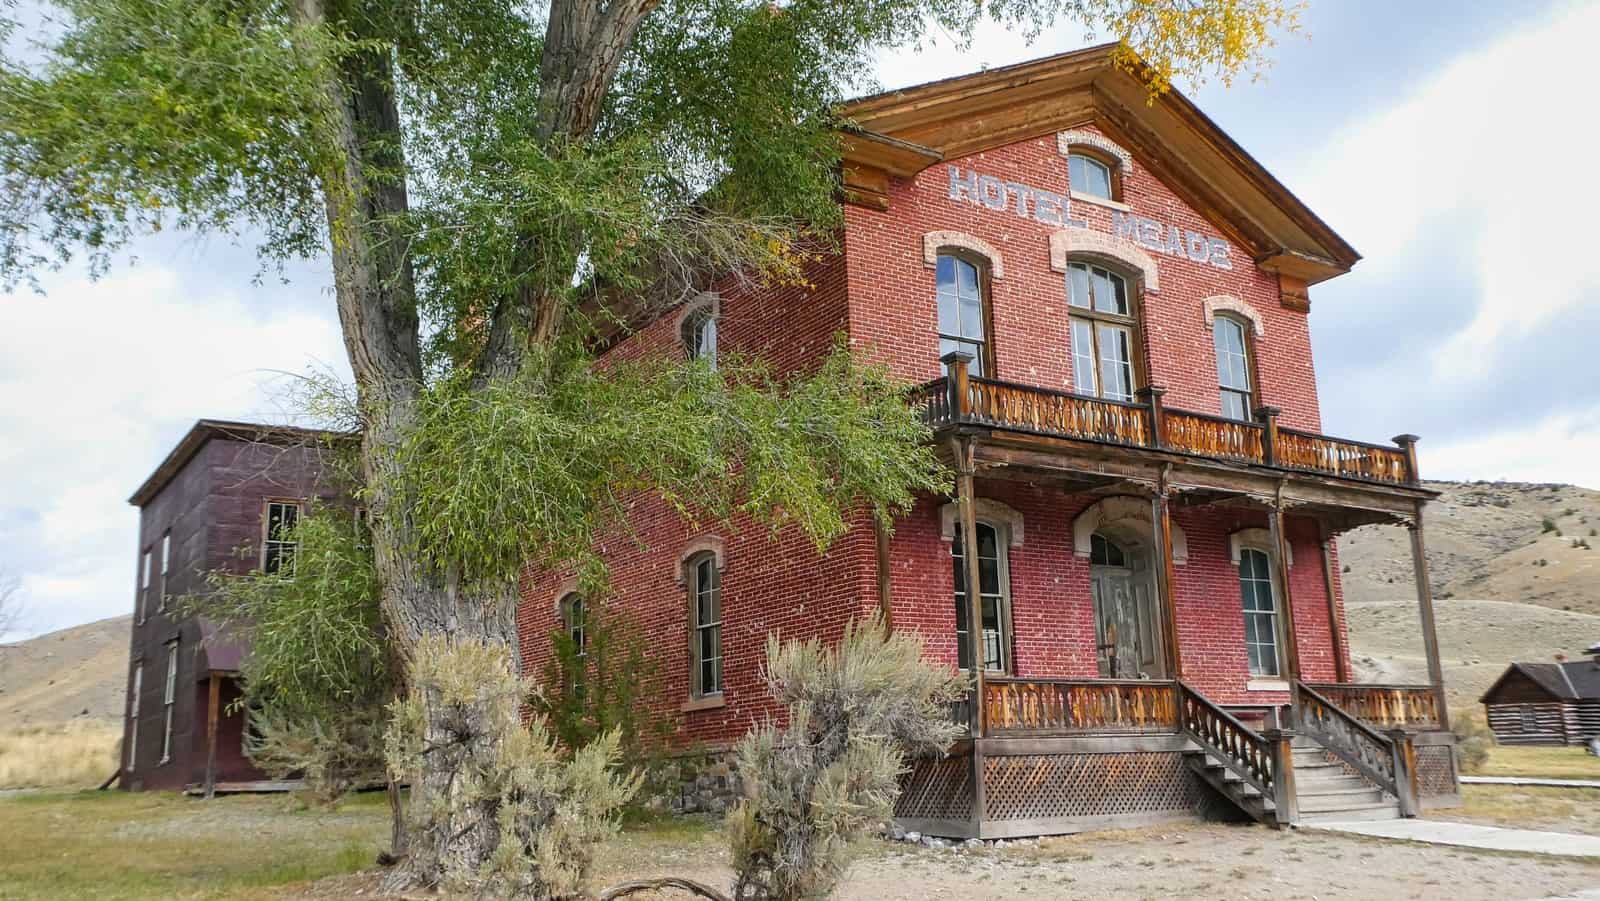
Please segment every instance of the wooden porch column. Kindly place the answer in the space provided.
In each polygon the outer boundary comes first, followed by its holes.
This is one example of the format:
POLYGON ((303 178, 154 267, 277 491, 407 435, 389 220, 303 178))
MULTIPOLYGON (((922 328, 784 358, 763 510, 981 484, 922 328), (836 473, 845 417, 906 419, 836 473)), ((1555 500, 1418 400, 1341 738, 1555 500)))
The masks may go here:
POLYGON ((214 798, 217 738, 220 700, 220 677, 218 671, 211 669, 208 688, 207 731, 207 757, 205 781, 205 799, 214 798))
POLYGON ((1169 677, 1174 680, 1182 679, 1183 672, 1175 592, 1174 568, 1170 538, 1171 528, 1169 486, 1164 472, 1152 500, 1152 527, 1157 557, 1156 565, 1157 589, 1162 610, 1169 677))
POLYGON ((1319 526, 1323 576, 1329 618, 1331 642, 1335 663, 1336 682, 1343 683, 1350 681, 1347 663, 1347 652, 1345 636, 1340 623, 1332 557, 1333 539, 1326 522, 1319 520, 1319 526))
POLYGON ((1436 631, 1433 599, 1425 548, 1422 502, 1418 502, 1413 520, 1408 526, 1412 553, 1420 622, 1425 649, 1430 681, 1436 696, 1439 723, 1441 731, 1448 731, 1450 727, 1443 682, 1442 668, 1436 631))
POLYGON ((962 557, 967 603, 970 676, 973 687, 972 701, 969 707, 969 725, 971 738, 978 739, 984 735, 984 703, 985 659, 983 651, 983 629, 980 575, 977 563, 978 547, 975 501, 975 471, 972 438, 956 438, 953 443, 957 467, 957 503, 961 522, 963 553, 962 557))
POLYGON ((1280 619, 1284 650, 1282 662, 1283 673, 1290 684, 1291 704, 1297 704, 1298 694, 1296 683, 1300 679, 1297 637, 1294 619, 1294 607, 1286 563, 1289 555, 1284 518, 1284 505, 1282 499, 1282 486, 1280 482, 1278 496, 1271 505, 1269 520, 1271 566, 1282 607, 1280 619))
POLYGON ((873 521, 875 541, 876 580, 879 610, 885 632, 893 632, 893 625, 891 595, 891 549, 889 528, 874 515, 873 521))

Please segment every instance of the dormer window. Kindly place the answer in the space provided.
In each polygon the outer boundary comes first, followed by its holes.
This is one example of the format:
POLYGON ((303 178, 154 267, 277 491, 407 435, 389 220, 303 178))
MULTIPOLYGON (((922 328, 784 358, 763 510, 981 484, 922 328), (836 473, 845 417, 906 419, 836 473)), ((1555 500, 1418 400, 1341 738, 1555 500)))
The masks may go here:
POLYGON ((937 258, 937 299, 939 350, 940 357, 958 351, 969 354, 974 358, 968 369, 972 375, 982 377, 993 368, 986 336, 988 316, 983 280, 976 264, 963 257, 941 252, 937 258))
POLYGON ((1070 189, 1074 195, 1111 201, 1117 200, 1117 185, 1112 166, 1100 159, 1085 153, 1074 151, 1068 155, 1070 189))
POLYGON ((717 353, 717 311, 713 304, 705 304, 687 313, 683 320, 681 336, 688 359, 696 361, 704 359, 712 369, 716 369, 717 353))

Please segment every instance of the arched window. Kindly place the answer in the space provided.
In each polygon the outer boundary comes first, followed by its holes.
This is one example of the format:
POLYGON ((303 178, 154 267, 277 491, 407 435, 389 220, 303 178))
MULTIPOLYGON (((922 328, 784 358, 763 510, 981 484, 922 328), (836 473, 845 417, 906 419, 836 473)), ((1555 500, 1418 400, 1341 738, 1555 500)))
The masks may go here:
POLYGON ((717 311, 714 305, 708 303, 690 311, 683 319, 681 336, 687 356, 691 360, 706 360, 712 369, 716 369, 717 355, 717 311))
POLYGON ((979 377, 993 371, 992 349, 986 339, 989 317, 986 289, 979 266, 965 258, 947 253, 940 253, 937 258, 937 300, 939 347, 940 356, 957 351, 968 353, 974 358, 969 367, 971 374, 979 377))
POLYGON ((575 656, 581 658, 586 657, 586 611, 583 597, 575 592, 565 596, 560 603, 560 609, 564 629, 572 640, 575 656))
POLYGON ((1232 316, 1219 315, 1214 319, 1213 328, 1216 363, 1220 394, 1222 415, 1235 420, 1249 420, 1254 406, 1249 341, 1245 324, 1232 316))
POLYGON ((1068 154, 1069 172, 1069 188, 1074 195, 1116 201, 1119 186, 1113 165, 1094 155, 1075 150, 1068 154))
POLYGON ((1126 402, 1132 401, 1136 387, 1136 325, 1128 281, 1116 272, 1084 262, 1072 262, 1067 265, 1066 284, 1070 315, 1074 386, 1078 393, 1126 402))
MULTIPOLYGON (((1006 672, 1010 671, 1008 626, 1009 620, 1009 597, 1005 554, 997 527, 980 521, 977 525, 977 560, 982 621, 984 666, 987 671, 1006 672)), ((965 671, 971 666, 971 648, 969 634, 969 610, 962 530, 958 529, 952 542, 956 616, 956 633, 959 665, 965 671)))
POLYGON ((720 695, 723 689, 721 626, 720 573, 715 552, 707 551, 691 557, 686 563, 686 583, 690 605, 690 619, 691 697, 698 698, 720 695))
POLYGON ((1240 549, 1239 564, 1239 577, 1250 672, 1252 676, 1278 676, 1280 672, 1278 645, 1278 615, 1269 557, 1266 552, 1257 548, 1246 547, 1240 549))

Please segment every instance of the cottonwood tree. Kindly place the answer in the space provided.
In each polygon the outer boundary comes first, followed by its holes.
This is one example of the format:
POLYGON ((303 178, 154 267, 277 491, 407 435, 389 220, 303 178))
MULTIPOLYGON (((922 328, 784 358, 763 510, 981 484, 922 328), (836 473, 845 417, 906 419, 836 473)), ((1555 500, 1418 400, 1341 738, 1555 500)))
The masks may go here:
MULTIPOLYGON (((168 228, 257 239, 265 264, 325 255, 362 413, 361 467, 386 629, 405 667, 428 636, 515 650, 516 577, 524 565, 575 568, 592 587, 604 577, 591 539, 615 521, 628 492, 656 491, 702 520, 741 514, 827 542, 865 514, 905 506, 915 491, 943 485, 919 426, 886 376, 837 350, 811 377, 777 378, 752 361, 724 360, 718 371, 679 362, 592 367, 596 341, 723 280, 803 286, 812 253, 831 247, 839 223, 837 110, 842 97, 867 90, 875 51, 938 40, 966 41, 984 16, 1033 34, 1063 18, 1122 37, 1146 61, 1153 91, 1175 76, 1229 76, 1260 64, 1276 28, 1292 27, 1297 10, 1280 0, 457 0, 56 0, 33 43, 10 18, 0 24, 10 55, 0 66, 0 273, 13 286, 81 254, 97 273, 136 237, 168 228)), ((420 844, 406 871, 416 882, 437 882, 441 856, 497 837, 487 829, 420 844)), ((454 776, 423 762, 411 802, 426 811, 454 776)))

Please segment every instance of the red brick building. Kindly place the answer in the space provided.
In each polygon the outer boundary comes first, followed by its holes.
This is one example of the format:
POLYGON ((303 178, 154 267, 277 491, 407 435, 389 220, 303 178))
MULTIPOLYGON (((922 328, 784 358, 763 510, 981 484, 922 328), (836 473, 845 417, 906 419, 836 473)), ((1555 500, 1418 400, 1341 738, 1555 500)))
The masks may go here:
POLYGON ((240 696, 240 666, 249 644, 202 616, 188 615, 181 599, 206 592, 206 574, 215 571, 242 573, 257 569, 272 572, 293 564, 294 544, 288 532, 311 502, 345 502, 335 493, 325 432, 201 419, 129 499, 141 512, 120 786, 131 789, 177 789, 214 783, 254 782, 264 778, 243 753, 247 713, 234 707, 240 696))
POLYGON ((1351 269, 1359 255, 1179 93, 1148 101, 1144 86, 1097 48, 862 99, 849 105, 842 248, 811 266, 806 288, 709 293, 620 342, 612 355, 759 353, 787 371, 815 366, 837 335, 920 390, 939 448, 959 474, 957 497, 926 497, 885 536, 865 520, 821 556, 801 536, 748 528, 696 532, 662 502, 641 496, 630 507, 634 535, 610 543, 611 596, 580 600, 562 574, 529 574, 519 619, 525 671, 540 672, 574 609, 625 609, 656 641, 664 709, 682 746, 724 747, 772 712, 759 676, 766 637, 836 636, 848 620, 881 609, 895 629, 920 632, 933 659, 962 668, 981 655, 983 679, 964 713, 970 731, 945 760, 919 762, 897 811, 904 823, 936 834, 983 837, 1065 831, 1193 816, 1222 801, 1264 821, 1407 814, 1456 794, 1422 549, 1422 489, 1411 436, 1380 446, 1322 436, 1309 327, 1309 287, 1351 269), (1419 601, 1434 685, 1351 687, 1335 536, 1374 521, 1409 525, 1417 552, 1419 601), (978 566, 963 568, 964 548, 977 545, 978 566))

